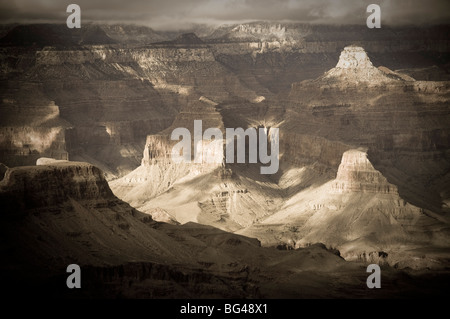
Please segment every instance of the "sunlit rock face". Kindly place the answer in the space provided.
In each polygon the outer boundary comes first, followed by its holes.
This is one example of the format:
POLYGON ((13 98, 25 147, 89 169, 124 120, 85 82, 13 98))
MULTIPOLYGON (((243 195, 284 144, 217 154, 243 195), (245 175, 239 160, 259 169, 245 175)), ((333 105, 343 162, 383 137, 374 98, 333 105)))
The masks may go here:
POLYGON ((363 47, 350 46, 344 48, 341 53, 336 68, 345 69, 357 69, 355 68, 364 69, 369 69, 373 68, 373 66, 363 47))
POLYGON ((216 109, 217 103, 202 96, 198 100, 190 101, 180 112, 170 127, 160 133, 147 136, 141 165, 133 171, 123 177, 112 182, 111 187, 117 195, 144 211, 154 215, 155 220, 159 220, 162 215, 151 206, 144 207, 149 200, 173 188, 175 183, 184 178, 188 180, 207 174, 211 174, 225 178, 227 174, 224 165, 224 156, 225 130, 221 115, 216 109), (211 140, 203 140, 203 132, 209 128, 218 128, 222 134, 222 138, 211 140), (184 154, 175 154, 173 150, 176 144, 186 141, 188 146, 183 152, 190 152, 190 158, 184 157, 184 154), (176 136, 172 137, 172 133, 179 128, 185 129, 189 132, 188 136, 176 136), (195 137, 194 121, 201 120, 201 128, 200 135, 195 137), (174 159, 174 155, 183 155, 182 161, 178 161, 174 159))
MULTIPOLYGON (((242 99, 258 104, 278 93, 288 93, 292 83, 316 78, 334 66, 336 70, 330 76, 347 73, 348 80, 370 81, 380 75, 369 63, 361 48, 377 58, 377 65, 382 64, 393 70, 415 63, 418 49, 428 46, 429 57, 421 57, 420 61, 433 60, 434 52, 440 52, 446 47, 440 38, 445 29, 419 30, 383 30, 374 38, 372 33, 349 26, 337 27, 279 23, 255 22, 208 29, 201 28, 183 35, 158 32, 146 27, 118 25, 86 26, 81 30, 68 31, 63 25, 33 25, 4 28, 0 60, 2 77, 7 85, 2 85, 2 114, 7 114, 8 125, 2 125, 5 138, 0 143, 1 160, 9 165, 33 164, 40 156, 77 160, 94 160, 112 179, 125 175, 140 164, 147 135, 157 133, 170 126, 179 110, 192 99, 196 100, 200 94, 219 103, 242 99), (61 121, 35 125, 26 129, 15 126, 13 117, 20 117, 34 105, 44 118, 47 111, 40 107, 52 103, 58 108, 61 121), (22 103, 24 96, 30 96, 29 102, 22 103), (32 51, 26 48, 34 43, 32 51), (30 132, 22 135, 21 129, 30 132), (405 40, 400 42, 395 34, 405 40), (55 138, 55 130, 60 131, 55 138)), ((421 92, 446 91, 445 86, 427 83, 415 83, 411 88, 421 92)), ((444 78, 437 68, 418 80, 444 78)), ((398 74, 388 72, 382 83, 399 78, 398 74)), ((418 75, 426 71, 420 70, 404 69, 418 75)))
POLYGON ((354 83, 369 82, 369 85, 379 85, 386 82, 392 82, 392 79, 390 79, 377 68, 373 66, 363 47, 349 46, 343 49, 340 55, 339 60, 335 68, 326 73, 325 78, 338 78, 342 81, 350 83, 354 83))
MULTIPOLYGON (((319 241, 339 249, 345 258, 353 260, 367 260, 384 250, 391 256, 380 261, 391 264, 419 268, 426 264, 435 267, 443 266, 442 258, 436 264, 430 259, 419 262, 408 262, 414 251, 401 251, 400 247, 436 245, 449 235, 446 230, 434 232, 431 237, 426 234, 436 226, 434 219, 428 216, 432 210, 441 214, 440 201, 446 199, 444 182, 445 174, 438 177, 436 186, 422 193, 430 205, 421 205, 412 189, 431 178, 425 174, 417 178, 417 161, 444 173, 448 164, 441 159, 445 156, 448 114, 440 101, 446 101, 446 83, 429 83, 418 85, 418 81, 385 68, 375 68, 363 48, 351 46, 343 49, 339 60, 334 68, 315 79, 293 84, 288 100, 285 104, 267 107, 267 100, 251 106, 245 103, 221 104, 217 109, 210 99, 201 98, 183 108, 170 128, 161 133, 148 136, 142 166, 130 175, 111 184, 115 193, 143 211, 159 218, 155 207, 164 209, 165 216, 182 223, 191 221, 204 223, 260 239, 267 246, 285 245, 298 248, 319 241), (192 133, 194 119, 202 119, 207 127, 264 125, 280 127, 280 148, 281 168, 278 174, 264 178, 258 177, 251 165, 225 165, 225 169, 217 167, 219 171, 232 170, 226 179, 217 179, 217 170, 209 173, 205 164, 187 166, 173 165, 169 156, 175 142, 169 139, 169 132, 177 127, 187 127, 192 133), (142 183, 149 175, 155 176, 153 185, 142 183), (418 182, 413 187, 405 181, 415 175, 418 182), (434 127, 419 123, 433 121, 434 127), (401 165, 393 163, 405 163, 409 160, 411 165, 401 165), (433 145, 432 140, 441 142, 433 145)), ((442 226, 443 220, 436 222, 442 226)))
MULTIPOLYGON (((63 159, 95 161, 106 173, 109 180, 126 175, 140 164, 147 135, 157 133, 169 127, 180 110, 191 100, 196 100, 202 95, 219 103, 228 100, 241 99, 259 103, 265 98, 257 94, 218 61, 209 47, 193 34, 181 36, 174 41, 165 41, 146 47, 110 46, 111 41, 102 29, 90 28, 90 38, 97 39, 97 43, 74 42, 64 29, 33 25, 29 34, 41 34, 42 28, 49 34, 45 44, 54 37, 55 45, 39 46, 32 52, 21 47, 28 42, 4 49, 0 61, 6 85, 2 85, 0 109, 9 116, 2 117, 0 129, 5 132, 0 141, 1 160, 10 166, 32 164, 41 156, 63 159), (23 62, 16 64, 8 62, 17 59, 23 62)), ((124 38, 124 28, 110 26, 104 29, 114 37, 124 38)), ((137 37, 145 36, 145 29, 125 28, 137 37)), ((13 29, 7 40, 8 45, 19 44, 10 42, 14 34, 27 31, 13 29)), ((163 40, 167 37, 148 37, 163 40)))
POLYGON ((367 154, 364 150, 349 150, 344 153, 342 157, 341 163, 339 166, 335 182, 333 185, 333 190, 340 193, 363 192, 387 193, 398 194, 398 191, 395 185, 390 184, 384 176, 380 172, 375 169, 368 159, 367 154))
MULTIPOLYGON (((264 246, 299 248, 318 242, 339 249, 343 257, 350 260, 382 262, 401 267, 446 267, 445 254, 426 255, 428 247, 448 248, 448 216, 450 199, 448 151, 450 147, 450 133, 448 103, 449 82, 436 80, 447 80, 445 54, 448 50, 447 29, 428 29, 422 32, 382 29, 376 37, 355 27, 319 26, 264 23, 251 23, 221 27, 187 34, 160 33, 141 28, 113 26, 103 28, 105 32, 91 30, 89 43, 68 41, 53 45, 47 43, 60 38, 51 35, 32 50, 17 42, 1 48, 0 161, 11 167, 21 164, 65 165, 46 159, 87 161, 102 169, 115 195, 154 219, 175 224, 196 222, 259 239, 264 246), (250 128, 280 128, 280 169, 275 175, 261 176, 258 165, 246 163, 224 163, 223 141, 202 141, 212 146, 206 154, 200 153, 193 136, 194 120, 202 120, 203 128, 250 128), (192 163, 173 163, 172 150, 179 141, 170 139, 175 128, 185 128, 191 132, 192 163)), ((19 179, 48 185, 51 199, 62 199, 55 176, 74 175, 83 187, 65 177, 61 179, 75 192, 69 196, 89 198, 105 181, 93 178, 83 167, 78 170, 46 170, 40 166, 38 179, 19 179)), ((8 168, 1 166, 6 180, 8 168)))

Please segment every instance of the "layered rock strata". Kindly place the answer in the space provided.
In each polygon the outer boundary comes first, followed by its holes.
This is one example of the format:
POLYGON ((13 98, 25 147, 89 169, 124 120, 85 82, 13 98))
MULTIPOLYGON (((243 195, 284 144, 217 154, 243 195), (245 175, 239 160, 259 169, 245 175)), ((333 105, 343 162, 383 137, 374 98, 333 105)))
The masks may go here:
POLYGON ((370 192, 375 193, 398 194, 398 191, 396 186, 389 183, 385 177, 380 172, 375 169, 368 159, 366 151, 362 150, 349 150, 344 153, 342 157, 341 163, 339 166, 336 178, 333 184, 333 190, 339 193, 344 193, 361 192, 365 193, 370 192))

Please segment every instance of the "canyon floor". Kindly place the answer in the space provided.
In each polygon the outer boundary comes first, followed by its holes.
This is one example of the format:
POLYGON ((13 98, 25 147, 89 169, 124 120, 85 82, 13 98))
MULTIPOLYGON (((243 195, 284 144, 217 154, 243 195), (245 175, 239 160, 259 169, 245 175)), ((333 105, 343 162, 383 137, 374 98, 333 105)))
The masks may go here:
POLYGON ((448 26, 382 28, 376 38, 359 26, 328 27, 320 25, 257 22, 211 29, 198 26, 184 33, 155 31, 145 27, 118 25, 93 25, 71 32, 64 26, 47 24, 3 26, 0 41, 0 183, 2 279, 12 295, 73 298, 413 298, 448 296, 446 289, 450 273, 450 92, 448 26), (248 141, 244 139, 246 163, 231 163, 225 159, 228 140, 204 141, 218 161, 211 163, 205 153, 199 152, 191 133, 192 156, 199 156, 199 163, 176 163, 172 157, 172 132, 179 127, 194 133, 194 120, 202 120, 203 129, 218 128, 225 137, 226 128, 263 129, 268 133, 279 131, 279 166, 275 174, 260 174, 265 162, 249 163, 248 141), (81 265, 84 289, 73 291, 66 288, 66 266, 73 263, 81 265), (368 264, 381 265, 382 289, 369 289, 366 284, 368 264))

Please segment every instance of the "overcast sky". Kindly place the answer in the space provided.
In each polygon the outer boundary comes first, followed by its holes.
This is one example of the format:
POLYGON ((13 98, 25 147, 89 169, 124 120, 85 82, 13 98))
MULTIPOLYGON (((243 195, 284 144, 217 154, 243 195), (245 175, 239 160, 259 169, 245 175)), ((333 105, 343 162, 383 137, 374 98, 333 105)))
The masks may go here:
POLYGON ((450 0, 295 0, 122 0, 0 0, 0 22, 5 23, 19 22, 33 23, 48 22, 65 23, 67 16, 66 9, 68 4, 75 3, 81 6, 81 21, 89 22, 108 23, 122 22, 146 25, 158 29, 174 29, 187 27, 192 23, 220 24, 245 22, 255 20, 312 22, 314 23, 365 24, 367 16, 366 9, 367 5, 372 3, 379 4, 381 8, 381 18, 382 24, 425 24, 448 23, 450 19, 450 0))

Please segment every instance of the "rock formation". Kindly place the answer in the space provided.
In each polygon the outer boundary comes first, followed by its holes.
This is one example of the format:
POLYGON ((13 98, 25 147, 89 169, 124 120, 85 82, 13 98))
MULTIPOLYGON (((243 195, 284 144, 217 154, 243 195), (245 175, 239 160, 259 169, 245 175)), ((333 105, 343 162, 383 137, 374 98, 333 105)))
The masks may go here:
MULTIPOLYGON (((115 289, 108 296, 145 294, 147 279, 153 287, 149 296, 211 296, 214 285, 220 282, 218 296, 237 297, 296 296, 285 282, 299 283, 309 277, 301 272, 322 267, 333 273, 341 266, 353 275, 354 266, 314 243, 321 242, 331 249, 338 249, 343 258, 361 263, 380 263, 399 268, 448 269, 450 193, 448 152, 450 148, 448 60, 448 27, 383 28, 376 33, 352 26, 329 26, 258 22, 214 28, 199 27, 193 33, 164 32, 129 26, 91 26, 70 36, 65 27, 33 25, 7 29, 0 43, 0 163, 0 193, 5 243, 15 243, 9 251, 14 259, 3 269, 21 269, 28 263, 61 267, 76 260, 89 267, 88 276, 109 280, 115 289), (169 138, 174 129, 183 127, 193 132, 194 120, 203 120, 203 131, 207 128, 280 128, 280 169, 275 175, 260 175, 259 164, 202 163, 173 163, 171 153, 175 142, 169 138)), ((218 147, 215 156, 223 158, 223 148, 218 147)))
MULTIPOLYGON (((172 123, 178 111, 192 99, 196 100, 202 95, 218 102, 236 98, 259 102, 264 98, 251 90, 231 72, 216 60, 211 50, 205 44, 192 46, 193 35, 181 37, 177 41, 158 44, 143 48, 114 47, 67 40, 68 34, 58 28, 50 28, 61 41, 52 46, 38 47, 32 53, 23 47, 28 43, 10 43, 9 39, 20 30, 13 29, 4 39, 5 48, 1 56, 2 76, 6 85, 2 86, 2 100, 1 111, 9 116, 4 117, 0 128, 4 133, 0 142, 0 153, 4 162, 10 165, 31 165, 41 156, 65 159, 91 161, 104 169, 110 179, 122 176, 131 171, 141 162, 146 135, 162 131, 172 123), (44 146, 35 144, 33 139, 45 134, 57 135, 55 144, 48 137, 44 146), (52 116, 52 122, 43 124, 44 120, 50 111, 57 114, 52 116), (19 59, 22 63, 10 63, 19 59), (33 94, 27 94, 31 87, 33 94), (22 130, 30 133, 22 134, 22 130)), ((32 34, 45 32, 38 26, 30 26, 32 34)))
POLYGON ((88 201, 100 198, 109 199, 115 199, 101 171, 97 168, 87 163, 67 162, 54 162, 50 165, 26 166, 9 168, 0 184, 2 192, 2 199, 3 207, 9 212, 14 213, 18 210, 45 207, 57 205, 71 199, 79 201, 88 201), (9 207, 7 203, 23 205, 25 207, 9 207), (27 201, 21 203, 20 199, 26 197, 27 201), (44 184, 46 189, 41 189, 44 184))
MULTIPOLYGON (((142 204, 144 204, 152 198, 170 189, 181 178, 191 178, 201 174, 217 170, 223 170, 222 159, 223 157, 223 142, 219 141, 218 156, 221 160, 214 163, 207 163, 206 157, 201 154, 195 154, 194 137, 194 120, 202 120, 203 129, 202 132, 208 128, 219 128, 225 134, 221 114, 214 108, 217 104, 202 96, 196 101, 189 102, 187 106, 181 110, 170 127, 163 131, 157 134, 147 136, 141 164, 138 168, 121 178, 111 183, 111 188, 125 200, 145 212, 155 212, 153 208, 143 209, 142 204), (179 140, 171 140, 171 133, 177 128, 187 128, 191 133, 191 151, 192 159, 191 163, 184 162, 180 163, 175 163, 172 159, 172 149, 179 140), (201 156, 201 160, 198 164, 194 162, 194 156, 201 156)), ((204 149, 210 145, 207 141, 203 141, 204 149)))
POLYGON ((293 85, 286 107, 264 108, 265 101, 258 106, 224 105, 215 110, 206 104, 192 103, 182 110, 172 126, 161 135, 149 136, 142 166, 128 177, 111 184, 116 194, 145 212, 151 213, 156 207, 161 207, 175 220, 182 223, 190 221, 205 223, 260 239, 264 245, 299 247, 320 241, 339 249, 346 259, 358 259, 375 251, 386 251, 389 257, 382 262, 411 267, 443 267, 445 255, 419 263, 410 260, 414 252, 399 248, 442 244, 440 240, 449 236, 446 230, 436 230, 448 223, 439 202, 446 200, 445 185, 437 181, 436 187, 423 191, 419 200, 404 179, 415 174, 415 165, 395 166, 397 160, 421 158, 423 165, 436 168, 436 178, 423 175, 416 181, 434 179, 444 182, 445 175, 438 176, 438 171, 445 172, 448 162, 437 160, 445 157, 448 116, 444 106, 435 99, 445 101, 446 83, 426 84, 444 88, 430 91, 414 89, 419 82, 385 68, 375 68, 362 48, 352 46, 344 49, 336 66, 319 78, 293 85), (220 122, 209 122, 212 126, 246 126, 252 123, 270 123, 280 127, 281 172, 264 180, 256 176, 253 165, 225 165, 233 173, 225 180, 217 180, 205 169, 176 166, 170 163, 169 156, 172 145, 168 138, 171 128, 187 126, 191 131, 194 118, 210 119, 217 118, 220 122), (412 131, 411 124, 422 121, 417 114, 434 121, 434 128, 419 124, 412 131), (142 182, 146 165, 151 168, 154 183, 142 182), (430 140, 441 142, 440 146, 430 144, 430 140), (158 185, 158 192, 150 191, 158 185), (435 117, 434 112, 441 114, 440 118, 435 117))
POLYGON ((341 193, 362 192, 368 192, 394 194, 399 194, 396 186, 389 183, 385 177, 378 171, 373 166, 367 158, 367 153, 363 150, 349 150, 343 154, 341 163, 338 169, 337 176, 332 188, 337 192, 341 193))
MULTIPOLYGON (((345 276, 359 272, 359 266, 347 263, 332 251, 328 251, 323 244, 293 251, 262 248, 257 240, 221 231, 212 227, 189 223, 183 226, 158 223, 113 196, 100 169, 86 163, 67 162, 41 166, 8 169, 4 180, 0 182, 0 199, 3 204, 6 198, 12 205, 2 206, 0 229, 4 241, 2 245, 5 259, 0 266, 3 288, 8 290, 10 297, 29 296, 52 298, 148 298, 193 297, 238 298, 251 297, 260 298, 293 296, 298 297, 319 297, 324 286, 320 278, 326 277, 330 280, 339 275, 343 284, 339 289, 326 290, 328 296, 352 296, 359 286, 364 284, 365 278, 356 281, 345 276), (82 272, 82 289, 77 291, 65 288, 67 264, 78 263, 82 272), (312 287, 298 290, 297 286, 307 278, 317 280, 312 287), (295 288, 286 287, 280 291, 279 286, 287 279, 295 284, 295 288), (329 275, 334 268, 337 273, 329 275)), ((401 293, 401 288, 389 292, 386 296, 394 296, 401 293)), ((402 276, 402 272, 394 272, 392 276, 402 276)), ((433 292, 440 290, 437 284, 433 292)))
POLYGON ((325 74, 324 78, 331 79, 336 78, 340 81, 345 81, 346 85, 350 83, 360 85, 363 83, 369 83, 369 85, 380 85, 387 82, 392 82, 392 79, 388 78, 383 72, 373 66, 367 54, 363 48, 355 46, 348 46, 343 49, 340 55, 339 60, 335 68, 332 69, 325 74))

